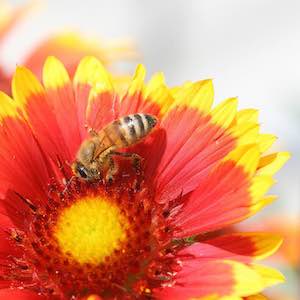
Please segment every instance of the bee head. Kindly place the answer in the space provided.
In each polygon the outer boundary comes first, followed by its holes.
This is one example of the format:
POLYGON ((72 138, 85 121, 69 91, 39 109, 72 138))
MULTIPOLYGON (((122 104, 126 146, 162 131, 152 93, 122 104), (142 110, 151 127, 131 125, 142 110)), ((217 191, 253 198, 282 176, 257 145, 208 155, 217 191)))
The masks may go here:
POLYGON ((84 165, 79 161, 75 161, 72 166, 73 171, 76 176, 77 177, 87 181, 90 181, 101 178, 100 177, 100 175, 96 168, 91 167, 89 168, 84 165))

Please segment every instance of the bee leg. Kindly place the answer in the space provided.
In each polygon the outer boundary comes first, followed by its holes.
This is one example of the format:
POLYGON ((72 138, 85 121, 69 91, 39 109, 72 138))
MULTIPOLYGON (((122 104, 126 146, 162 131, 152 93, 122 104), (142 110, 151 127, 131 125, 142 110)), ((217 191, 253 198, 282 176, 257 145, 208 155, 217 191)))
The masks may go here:
POLYGON ((137 175, 141 175, 142 173, 141 167, 142 157, 135 153, 126 153, 113 151, 112 153, 111 151, 111 155, 116 155, 121 156, 128 159, 131 159, 132 165, 135 170, 137 175))
POLYGON ((135 171, 137 178, 134 183, 134 189, 139 191, 141 183, 143 179, 143 173, 141 165, 142 159, 143 161, 142 157, 135 153, 127 153, 117 152, 113 151, 112 153, 111 151, 111 155, 118 155, 131 160, 132 166, 135 171))
POLYGON ((68 191, 68 190, 72 183, 75 179, 75 176, 72 176, 69 180, 65 182, 65 187, 61 193, 63 195, 65 195, 68 191))
POLYGON ((144 174, 143 173, 141 164, 142 162, 142 158, 138 155, 134 153, 133 153, 131 157, 132 161, 133 168, 135 169, 136 177, 136 179, 134 183, 134 187, 135 191, 136 191, 140 190, 141 186, 141 184, 144 178, 144 174))
POLYGON ((132 164, 133 168, 134 168, 137 175, 141 175, 142 174, 142 170, 141 166, 142 158, 137 154, 133 153, 131 156, 132 164))
POLYGON ((108 170, 106 176, 106 182, 110 184, 113 182, 114 177, 117 173, 119 168, 117 163, 115 161, 111 155, 109 155, 107 156, 108 162, 108 170))

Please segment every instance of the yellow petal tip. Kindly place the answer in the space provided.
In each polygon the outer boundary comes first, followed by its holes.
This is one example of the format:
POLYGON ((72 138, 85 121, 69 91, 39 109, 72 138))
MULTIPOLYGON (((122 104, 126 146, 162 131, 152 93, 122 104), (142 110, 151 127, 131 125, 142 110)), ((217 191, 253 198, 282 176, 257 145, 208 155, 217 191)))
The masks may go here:
POLYGON ((70 82, 69 74, 60 60, 53 56, 49 56, 46 60, 43 69, 43 82, 45 87, 47 88, 54 89, 62 87, 68 83, 70 82))

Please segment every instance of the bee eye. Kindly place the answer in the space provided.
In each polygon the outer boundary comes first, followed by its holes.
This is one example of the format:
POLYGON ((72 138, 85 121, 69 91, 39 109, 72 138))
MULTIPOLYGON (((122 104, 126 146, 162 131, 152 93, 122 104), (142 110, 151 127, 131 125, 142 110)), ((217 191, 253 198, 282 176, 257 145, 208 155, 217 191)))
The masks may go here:
POLYGON ((78 172, 82 178, 87 178, 88 177, 85 167, 81 166, 77 169, 78 171, 78 172))

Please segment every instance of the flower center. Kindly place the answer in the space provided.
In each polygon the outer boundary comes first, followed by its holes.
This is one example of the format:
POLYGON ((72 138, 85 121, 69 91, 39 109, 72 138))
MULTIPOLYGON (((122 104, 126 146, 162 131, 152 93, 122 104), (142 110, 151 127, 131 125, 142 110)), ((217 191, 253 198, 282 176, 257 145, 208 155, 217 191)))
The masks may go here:
POLYGON ((50 298, 79 299, 91 294, 97 294, 103 298, 134 299, 148 299, 153 289, 171 280, 173 259, 172 255, 165 257, 172 249, 165 251, 164 247, 170 244, 170 232, 167 228, 162 206, 153 201, 153 192, 144 181, 138 190, 134 189, 134 178, 125 175, 123 180, 114 182, 110 185, 105 185, 101 182, 93 183, 87 183, 76 179, 68 186, 67 190, 54 182, 49 189, 48 199, 37 208, 32 206, 28 199, 22 198, 22 202, 28 204, 32 212, 25 216, 29 230, 22 232, 12 232, 12 238, 21 251, 25 251, 25 255, 10 262, 6 278, 15 278, 14 287, 22 287, 28 285, 32 289, 50 298))
POLYGON ((68 207, 63 210, 58 218, 54 234, 58 242, 60 248, 63 253, 70 255, 80 264, 88 263, 93 264, 98 264, 104 261, 106 256, 112 255, 113 251, 119 249, 122 241, 126 240, 126 229, 129 227, 126 218, 121 213, 119 208, 104 197, 86 197, 80 199, 68 207))

